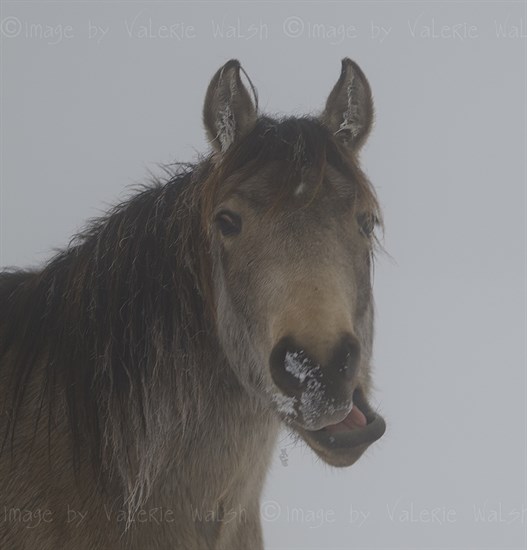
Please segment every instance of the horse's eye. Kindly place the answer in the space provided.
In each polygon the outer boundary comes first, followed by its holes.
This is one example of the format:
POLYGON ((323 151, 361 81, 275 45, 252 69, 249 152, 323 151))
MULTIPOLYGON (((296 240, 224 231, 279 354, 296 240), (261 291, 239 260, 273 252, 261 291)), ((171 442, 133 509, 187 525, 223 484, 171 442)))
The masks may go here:
POLYGON ((223 236, 233 236, 238 235, 241 231, 241 226, 242 224, 240 216, 230 211, 225 210, 218 213, 215 219, 215 222, 221 232, 223 236))
POLYGON ((368 213, 363 213, 358 216, 358 222, 361 233, 366 237, 370 237, 372 234, 378 222, 378 220, 375 215, 368 213))

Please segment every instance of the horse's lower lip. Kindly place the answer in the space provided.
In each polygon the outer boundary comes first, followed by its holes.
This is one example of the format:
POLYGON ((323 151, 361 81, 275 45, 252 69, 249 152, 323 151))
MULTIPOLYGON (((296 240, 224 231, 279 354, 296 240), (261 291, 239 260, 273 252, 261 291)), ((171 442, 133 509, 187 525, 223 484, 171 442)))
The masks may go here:
POLYGON ((361 428, 355 428, 351 430, 337 432, 333 432, 325 428, 313 432, 309 432, 319 443, 330 448, 339 449, 347 449, 361 445, 368 445, 379 439, 384 434, 386 426, 384 420, 380 415, 376 415, 372 418, 370 418, 367 425, 361 428))
POLYGON ((386 429, 385 421, 380 415, 371 409, 362 391, 358 390, 354 395, 354 401, 365 414, 367 421, 367 425, 363 427, 356 427, 352 429, 343 431, 336 431, 330 430, 326 427, 312 431, 306 429, 300 426, 295 426, 296 430, 314 451, 324 460, 333 466, 348 466, 354 463, 370 445, 382 437, 386 429))

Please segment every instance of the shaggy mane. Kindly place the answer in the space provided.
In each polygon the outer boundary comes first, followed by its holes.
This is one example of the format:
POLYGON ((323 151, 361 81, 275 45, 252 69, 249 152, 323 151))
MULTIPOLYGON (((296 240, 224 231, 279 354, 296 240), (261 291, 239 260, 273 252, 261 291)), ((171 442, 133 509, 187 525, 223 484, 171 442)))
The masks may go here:
POLYGON ((93 221, 40 271, 0 273, 0 372, 7 380, 6 393, 0 396, 0 411, 8 418, 1 449, 14 444, 17 422, 29 380, 39 365, 43 374, 34 431, 46 417, 51 432, 56 414, 66 413, 72 436, 72 454, 75 470, 79 469, 81 449, 87 449, 97 470, 116 468, 121 475, 130 500, 141 500, 156 474, 155 456, 166 437, 166 427, 178 423, 184 427, 188 414, 199 414, 203 409, 203 373, 191 367, 202 362, 205 354, 209 353, 211 328, 205 309, 202 285, 203 262, 206 255, 199 218, 199 184, 208 168, 208 162, 200 166, 186 166, 164 183, 158 181, 112 209, 106 216, 93 221), (10 372, 2 372, 7 355, 11 357, 10 372))

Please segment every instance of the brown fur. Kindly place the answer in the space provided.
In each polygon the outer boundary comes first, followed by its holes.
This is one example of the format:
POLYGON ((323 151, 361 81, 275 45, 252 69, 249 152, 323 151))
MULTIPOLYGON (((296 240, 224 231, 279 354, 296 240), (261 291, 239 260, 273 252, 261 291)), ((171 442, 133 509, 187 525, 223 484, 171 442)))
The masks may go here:
POLYGON ((372 107, 368 81, 352 61, 343 60, 343 72, 321 117, 277 120, 260 116, 240 78, 240 63, 231 60, 211 79, 204 110, 204 120, 214 154, 141 191, 97 221, 40 270, 0 273, 0 434, 4 438, 0 458, 0 547, 16 550, 69 548, 92 550, 114 549, 255 550, 263 548, 258 502, 281 421, 290 426, 329 463, 344 466, 356 461, 368 443, 334 451, 313 435, 296 401, 294 413, 280 409, 280 398, 295 399, 276 386, 269 364, 279 343, 294 337, 316 366, 323 365, 324 398, 316 402, 316 425, 337 423, 345 416, 328 408, 325 397, 340 398, 349 406, 352 392, 371 420, 376 416, 364 400, 369 392, 373 319, 370 273, 374 242, 369 230, 381 218, 373 190, 358 165, 357 152, 371 126, 372 107), (353 380, 342 383, 330 373, 342 334, 361 351, 353 365, 353 380), (225 211, 241 220, 241 235, 230 236, 219 230, 225 211), (344 96, 348 97, 344 125, 333 127, 344 96))

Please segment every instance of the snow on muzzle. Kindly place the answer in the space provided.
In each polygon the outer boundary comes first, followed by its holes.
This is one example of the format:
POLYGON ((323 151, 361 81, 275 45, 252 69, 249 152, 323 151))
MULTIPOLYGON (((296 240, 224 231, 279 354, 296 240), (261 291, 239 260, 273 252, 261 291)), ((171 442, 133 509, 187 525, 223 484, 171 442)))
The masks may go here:
POLYGON ((366 426, 367 420, 365 415, 358 406, 353 404, 353 392, 356 387, 356 376, 360 358, 360 346, 356 338, 350 334, 343 334, 329 354, 330 359, 323 366, 314 360, 303 347, 297 344, 292 337, 283 337, 272 351, 270 358, 270 368, 272 377, 277 389, 273 398, 280 413, 289 421, 293 421, 304 429, 312 431, 326 427, 336 432, 366 426))

